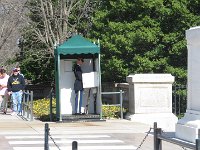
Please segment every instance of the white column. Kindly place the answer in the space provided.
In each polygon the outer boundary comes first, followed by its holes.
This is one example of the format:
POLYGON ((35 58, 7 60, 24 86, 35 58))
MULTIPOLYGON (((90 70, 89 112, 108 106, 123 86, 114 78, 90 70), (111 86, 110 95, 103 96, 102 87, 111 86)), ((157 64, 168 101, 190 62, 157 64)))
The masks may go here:
POLYGON ((191 28, 188 30, 186 30, 186 36, 188 52, 188 81, 187 105, 187 109, 185 114, 183 118, 179 120, 176 126, 176 137, 185 140, 192 142, 196 142, 195 141, 198 137, 198 130, 200 127, 200 76, 200 26, 198 27, 191 28))
POLYGON ((174 132, 175 128, 175 124, 176 124, 178 119, 177 118, 172 112, 172 84, 174 81, 174 77, 170 74, 136 74, 134 75, 130 75, 127 77, 127 81, 129 84, 129 112, 127 116, 127 119, 129 119, 133 121, 140 122, 148 124, 153 125, 154 122, 157 122, 159 127, 172 131, 173 130, 174 132))

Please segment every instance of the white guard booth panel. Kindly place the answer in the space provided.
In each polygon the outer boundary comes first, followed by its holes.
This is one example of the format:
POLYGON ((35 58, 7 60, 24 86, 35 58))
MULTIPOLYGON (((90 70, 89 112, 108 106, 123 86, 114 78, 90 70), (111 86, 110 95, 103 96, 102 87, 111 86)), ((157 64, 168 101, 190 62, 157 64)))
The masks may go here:
MULTIPOLYGON (((97 57, 94 62, 92 59, 84 59, 84 63, 81 66, 82 72, 83 72, 82 76, 83 80, 83 87, 84 89, 83 94, 83 98, 82 103, 81 112, 84 113, 86 109, 86 105, 88 105, 88 113, 90 114, 94 114, 96 108, 96 113, 100 115, 100 106, 98 90, 99 86, 99 70, 98 66, 99 66, 97 57), (96 99, 96 104, 95 102, 96 99)), ((76 62, 76 59, 64 59, 60 61, 60 76, 59 80, 60 85, 59 90, 60 88, 60 98, 61 114, 63 115, 67 115, 74 114, 75 112, 75 95, 74 86, 75 78, 73 70, 73 67, 76 62)))

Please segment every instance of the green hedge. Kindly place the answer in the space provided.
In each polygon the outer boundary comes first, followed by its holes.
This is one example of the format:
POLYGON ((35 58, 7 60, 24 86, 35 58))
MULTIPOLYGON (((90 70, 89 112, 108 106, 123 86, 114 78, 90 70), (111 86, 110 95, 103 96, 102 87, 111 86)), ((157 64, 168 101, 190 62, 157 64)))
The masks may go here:
MULTIPOLYGON (((44 98, 44 99, 35 100, 33 103, 33 109, 34 117, 35 117, 42 121, 49 121, 50 119, 50 109, 49 107, 50 103, 50 99, 48 99, 44 98)), ((121 118, 120 107, 118 106, 103 105, 102 108, 102 118, 105 119, 121 118)), ((53 99, 52 104, 54 108, 53 111, 53 121, 56 121, 56 108, 55 110, 56 104, 56 99, 53 99)), ((123 109, 123 114, 127 113, 126 112, 126 109, 123 109)))
MULTIPOLYGON (((106 119, 121 118, 120 106, 105 105, 103 105, 102 108, 102 117, 106 119)), ((125 114, 127 110, 123 108, 123 114, 125 114)))
MULTIPOLYGON (((50 99, 48 99, 44 98, 44 99, 35 100, 33 103, 33 109, 34 117, 35 117, 42 121, 49 121, 50 119, 50 107, 49 109, 50 103, 50 99)), ((53 121, 56 121, 56 111, 57 110, 53 109, 53 121)), ((55 109, 56 105, 56 99, 53 99, 52 103, 52 107, 54 107, 55 109)))

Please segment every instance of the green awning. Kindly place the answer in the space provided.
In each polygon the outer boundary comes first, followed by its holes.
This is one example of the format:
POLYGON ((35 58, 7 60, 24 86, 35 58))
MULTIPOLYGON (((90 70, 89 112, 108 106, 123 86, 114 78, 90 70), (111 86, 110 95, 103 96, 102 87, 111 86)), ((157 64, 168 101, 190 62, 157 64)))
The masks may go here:
POLYGON ((65 55, 71 54, 69 55, 78 54, 93 54, 100 53, 100 46, 93 43, 83 37, 79 35, 74 35, 76 36, 73 36, 55 49, 54 53, 58 55, 62 54, 65 55))

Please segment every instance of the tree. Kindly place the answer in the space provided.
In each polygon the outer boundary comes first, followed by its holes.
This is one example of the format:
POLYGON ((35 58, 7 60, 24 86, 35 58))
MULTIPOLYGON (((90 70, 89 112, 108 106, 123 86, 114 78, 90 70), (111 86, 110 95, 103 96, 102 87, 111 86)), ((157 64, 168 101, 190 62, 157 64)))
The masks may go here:
POLYGON ((27 8, 31 11, 29 15, 30 19, 28 30, 34 35, 30 37, 32 38, 34 37, 31 42, 38 42, 43 44, 46 50, 46 53, 50 53, 53 57, 54 55, 54 49, 55 45, 62 44, 63 42, 74 34, 78 32, 77 29, 83 19, 87 17, 90 10, 91 4, 90 0, 39 0, 39 2, 36 0, 29 0, 27 4, 27 8))
POLYGON ((22 64, 27 78, 29 78, 36 82, 47 81, 53 81, 54 73, 53 74, 54 66, 53 64, 54 60, 54 50, 55 46, 61 44, 73 35, 79 33, 79 31, 81 23, 89 23, 89 15, 92 11, 95 3, 95 1, 89 0, 27 0, 26 7, 29 11, 28 15, 29 19, 29 26, 24 28, 23 35, 26 40, 25 46, 24 48, 25 52, 25 56, 22 64))
POLYGON ((185 36, 185 31, 191 27, 196 26, 200 24, 200 17, 198 13, 200 5, 197 0, 190 1, 184 0, 140 0, 135 1, 131 0, 108 0, 106 1, 102 1, 100 9, 95 11, 95 15, 93 18, 93 31, 90 35, 91 38, 99 38, 101 44, 103 81, 118 82, 124 82, 126 76, 132 73, 170 73, 175 76, 176 82, 184 84, 186 83, 187 71, 187 52, 185 36))
POLYGON ((8 65, 7 62, 10 58, 12 60, 19 51, 19 48, 17 48, 16 40, 20 37, 20 33, 19 32, 21 28, 24 23, 24 15, 23 17, 24 7, 23 8, 24 1, 22 0, 1 0, 0 3, 0 46, 0 51, 1 51, 0 55, 0 59, 1 65, 8 65))

